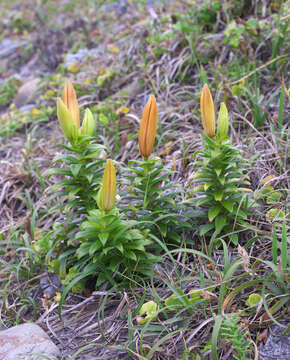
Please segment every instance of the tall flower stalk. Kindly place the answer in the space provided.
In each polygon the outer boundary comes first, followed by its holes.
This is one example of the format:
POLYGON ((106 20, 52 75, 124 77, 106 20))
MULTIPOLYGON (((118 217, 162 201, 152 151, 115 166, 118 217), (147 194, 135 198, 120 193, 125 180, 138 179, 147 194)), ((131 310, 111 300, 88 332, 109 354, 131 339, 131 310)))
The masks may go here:
POLYGON ((75 240, 80 241, 80 245, 76 252, 77 258, 74 265, 70 270, 65 283, 69 284, 72 278, 80 276, 84 278, 91 276, 97 277, 96 283, 97 287, 105 281, 115 284, 116 281, 121 281, 128 282, 128 279, 133 279, 142 274, 143 278, 151 274, 153 269, 152 265, 156 262, 157 258, 146 251, 146 247, 152 243, 146 230, 142 231, 138 229, 139 222, 136 220, 124 220, 117 207, 115 207, 116 189, 116 171, 112 160, 108 158, 106 165, 100 189, 96 198, 98 209, 91 209, 86 219, 80 226, 80 230, 76 235, 75 240))
POLYGON ((179 231, 179 227, 185 223, 177 213, 178 209, 177 203, 178 199, 178 193, 177 189, 173 189, 170 179, 173 173, 171 170, 163 165, 161 159, 157 157, 150 157, 153 151, 156 136, 158 121, 158 112, 157 103, 155 97, 151 95, 145 106, 140 124, 138 139, 139 149, 142 156, 142 160, 135 160, 129 161, 129 168, 124 172, 123 177, 126 183, 126 192, 121 196, 125 203, 124 210, 129 218, 137 218, 143 223, 143 227, 149 229, 155 236, 164 240, 169 243, 180 244, 182 231, 179 231))
POLYGON ((55 271, 63 275, 73 260, 75 249, 74 235, 79 228, 80 224, 91 209, 96 206, 95 198, 100 186, 102 178, 104 160, 103 156, 105 149, 103 145, 98 144, 94 135, 95 129, 95 121, 93 115, 89 109, 85 109, 82 125, 80 128, 80 118, 78 100, 74 89, 71 83, 67 80, 63 91, 62 98, 57 98, 57 116, 65 137, 70 143, 62 145, 66 152, 55 156, 53 162, 55 167, 46 172, 47 177, 60 177, 62 178, 49 188, 54 205, 51 211, 53 214, 57 214, 57 220, 54 225, 53 234, 53 247, 58 255, 50 264, 55 271), (60 254, 68 254, 70 255, 60 257, 60 254))
POLYGON ((245 160, 242 158, 240 150, 233 146, 228 135, 229 123, 228 112, 225 104, 222 103, 219 111, 216 138, 215 140, 215 121, 214 106, 209 88, 205 85, 202 91, 200 107, 201 107, 201 115, 204 132, 202 136, 203 149, 196 164, 197 171, 194 177, 196 182, 200 184, 194 189, 196 197, 193 198, 194 203, 202 212, 205 222, 200 228, 200 235, 211 235, 211 246, 221 236, 229 238, 234 244, 238 243, 240 232, 248 226, 247 219, 249 215, 249 207, 254 204, 249 202, 247 194, 250 185, 245 166, 245 160))

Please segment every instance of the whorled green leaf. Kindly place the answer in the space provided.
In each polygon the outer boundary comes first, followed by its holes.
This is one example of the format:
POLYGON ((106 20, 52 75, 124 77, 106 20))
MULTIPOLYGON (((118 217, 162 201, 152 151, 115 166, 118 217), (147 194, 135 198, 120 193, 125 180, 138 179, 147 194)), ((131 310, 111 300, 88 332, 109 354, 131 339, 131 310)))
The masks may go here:
POLYGON ((213 206, 209 209, 208 214, 208 218, 211 223, 220 212, 222 209, 223 208, 219 205, 215 205, 217 206, 213 206))
POLYGON ((217 191, 215 192, 214 193, 214 197, 216 201, 221 201, 223 198, 223 191, 217 191))
POLYGON ((233 202, 230 200, 222 200, 221 203, 223 207, 231 213, 233 212, 233 202))

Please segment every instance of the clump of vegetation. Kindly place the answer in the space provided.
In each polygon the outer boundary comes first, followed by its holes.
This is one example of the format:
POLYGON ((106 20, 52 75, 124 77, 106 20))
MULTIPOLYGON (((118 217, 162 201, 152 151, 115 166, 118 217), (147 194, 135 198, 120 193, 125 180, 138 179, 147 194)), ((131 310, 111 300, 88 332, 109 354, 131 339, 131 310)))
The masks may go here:
POLYGON ((25 45, 0 60, 0 268, 1 321, 4 328, 28 321, 35 321, 53 334, 65 358, 91 356, 105 359, 128 356, 145 359, 244 359, 257 357, 274 323, 286 334, 290 294, 289 289, 289 124, 287 116, 289 93, 286 70, 289 18, 285 1, 229 1, 177 2, 124 1, 78 2, 74 0, 58 6, 49 1, 26 0, 29 6, 13 6, 17 0, 2 0, 0 8, 5 20, 1 26, 1 40, 7 38, 25 45), (13 79, 27 75, 39 78, 38 92, 22 110, 10 105, 19 85, 13 79), (67 81, 61 99, 55 97, 67 77, 73 84, 67 81), (214 104, 220 104, 216 123, 214 104), (216 97, 213 101, 209 87, 216 97))
MULTIPOLYGON (((51 256, 49 262, 53 269, 63 276, 66 272, 66 268, 70 266, 71 257, 77 249, 73 246, 72 236, 79 227, 84 216, 88 214, 89 210, 94 208, 96 203, 95 197, 101 183, 103 167, 103 163, 102 152, 104 152, 104 146, 97 143, 94 135, 95 129, 95 120, 90 110, 86 108, 81 128, 78 101, 73 87, 71 83, 67 80, 63 93, 62 99, 58 98, 57 103, 57 113, 60 124, 64 134, 71 145, 62 145, 68 153, 59 155, 54 158, 54 162, 61 165, 55 168, 49 169, 46 174, 48 177, 55 176, 65 176, 65 179, 58 182, 49 189, 52 197, 54 200, 54 204, 50 211, 52 215, 58 213, 58 220, 55 224, 51 236, 54 240, 51 244, 57 256, 51 256)), ((40 243, 41 247, 47 249, 47 244, 42 241, 40 243)))
POLYGON ((152 153, 157 129, 158 116, 157 105, 155 97, 151 95, 144 109, 143 115, 140 124, 140 128, 138 137, 139 149, 142 156, 142 160, 129 160, 129 166, 124 171, 124 175, 126 190, 122 196, 126 203, 124 208, 129 218, 138 218, 142 227, 150 229, 157 237, 162 239, 165 243, 179 245, 182 240, 181 232, 191 227, 185 221, 184 217, 180 212, 179 200, 181 188, 174 188, 171 179, 173 172, 169 168, 164 166, 160 158, 157 157, 149 159, 152 153))
POLYGON ((201 96, 201 111, 202 123, 204 128, 203 141, 204 150, 199 152, 199 158, 195 165, 197 169, 195 180, 201 184, 195 190, 197 197, 193 199, 196 206, 200 207, 204 212, 204 216, 207 223, 200 227, 200 236, 211 233, 211 242, 214 242, 218 237, 226 234, 233 243, 237 246, 238 240, 238 233, 241 228, 248 229, 248 224, 246 221, 250 213, 249 211, 251 204, 246 193, 252 190, 248 189, 249 184, 245 163, 238 149, 232 146, 231 141, 228 136, 229 125, 228 112, 225 103, 221 103, 218 119, 217 132, 215 129, 215 113, 213 101, 209 88, 206 84, 203 88, 201 96))

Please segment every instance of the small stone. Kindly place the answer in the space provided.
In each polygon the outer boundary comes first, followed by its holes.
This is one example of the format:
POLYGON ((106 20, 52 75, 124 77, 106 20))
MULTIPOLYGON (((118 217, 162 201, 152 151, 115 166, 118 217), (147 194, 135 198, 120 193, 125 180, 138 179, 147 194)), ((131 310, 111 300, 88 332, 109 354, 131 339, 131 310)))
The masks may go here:
POLYGON ((99 11, 109 13, 114 11, 116 16, 122 16, 127 10, 127 5, 128 7, 127 0, 120 0, 118 1, 112 2, 108 4, 106 4, 100 7, 99 11))
POLYGON ((33 109, 37 107, 37 105, 35 104, 30 104, 22 106, 19 108, 19 112, 29 112, 33 110, 33 109))
POLYGON ((31 101, 33 96, 37 89, 38 83, 39 85, 40 80, 39 78, 35 78, 27 81, 18 89, 18 92, 14 100, 14 104, 19 108, 31 101))
POLYGON ((0 58, 8 57, 9 56, 25 45, 26 45, 27 42, 23 40, 13 40, 6 38, 7 39, 3 39, 0 43, 0 58))
POLYGON ((45 276, 40 279, 40 286, 42 290, 44 295, 48 295, 49 298, 53 298, 56 294, 57 292, 61 291, 61 283, 57 275, 58 274, 47 273, 45 276))
POLYGON ((41 360, 45 356, 52 360, 56 360, 60 358, 60 351, 47 335, 38 325, 31 323, 27 323, 21 325, 15 326, 6 330, 0 331, 0 360, 41 360), (24 355, 32 353, 36 355, 24 355))
POLYGON ((64 61, 64 66, 67 68, 75 64, 81 64, 85 62, 88 56, 92 56, 93 57, 97 56, 97 55, 99 51, 97 48, 89 49, 83 48, 85 49, 80 49, 75 53, 68 53, 65 58, 64 61))
MULTIPOLYGON (((265 344, 259 351, 259 360, 290 360, 290 338, 289 333, 283 336, 281 336, 285 329, 275 324, 270 326, 269 336, 265 344)), ((287 326, 290 325, 286 323, 282 323, 287 326)))

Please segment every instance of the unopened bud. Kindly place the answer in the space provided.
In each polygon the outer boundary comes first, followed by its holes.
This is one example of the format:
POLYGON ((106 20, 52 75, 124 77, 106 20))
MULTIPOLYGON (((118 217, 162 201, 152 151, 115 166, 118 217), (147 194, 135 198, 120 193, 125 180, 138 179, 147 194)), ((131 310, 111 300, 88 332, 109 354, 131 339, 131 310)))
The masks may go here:
POLYGON ((217 140, 220 142, 224 140, 227 136, 229 128, 229 124, 228 111, 226 106, 224 102, 222 102, 220 106, 220 109, 218 117, 217 132, 217 140))
POLYGON ((202 122, 203 127, 206 134, 208 136, 212 138, 215 134, 215 114, 214 105, 211 93, 209 89, 207 84, 206 83, 203 87, 201 95, 200 105, 202 122))
POLYGON ((109 211, 113 209, 115 207, 116 191, 116 174, 115 169, 113 163, 111 159, 108 159, 106 163, 102 184, 102 186, 99 192, 97 201, 99 208, 105 211, 109 211))
POLYGON ((70 112, 71 112, 72 118, 77 128, 80 128, 80 124, 79 107, 77 97, 74 89, 73 86, 69 80, 67 80, 65 84, 64 91, 63 89, 62 99, 64 103, 67 107, 70 112))
POLYGON ((62 99, 58 98, 57 99, 57 115, 60 125, 65 136, 70 142, 72 142, 77 138, 78 134, 78 130, 75 124, 72 119, 72 115, 65 104, 63 103, 62 99))
POLYGON ((158 118, 158 112, 156 100, 154 96, 155 95, 151 95, 148 101, 145 106, 140 124, 140 127, 138 139, 140 152, 142 156, 147 159, 152 153, 156 135, 158 118))
POLYGON ((93 115, 91 111, 87 108, 85 111, 84 118, 82 124, 81 130, 81 134, 91 136, 93 135, 95 127, 95 123, 93 115))

